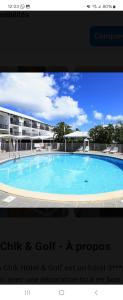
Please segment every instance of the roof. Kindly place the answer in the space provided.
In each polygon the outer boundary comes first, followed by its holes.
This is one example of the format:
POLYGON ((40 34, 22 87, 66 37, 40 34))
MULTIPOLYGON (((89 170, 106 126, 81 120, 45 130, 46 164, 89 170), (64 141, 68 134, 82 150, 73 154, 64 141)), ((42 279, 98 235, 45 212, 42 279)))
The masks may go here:
POLYGON ((17 140, 20 139, 20 140, 24 139, 37 140, 35 139, 39 140, 37 139, 42 140, 54 139, 53 138, 53 133, 48 132, 50 133, 48 134, 47 134, 39 136, 27 136, 29 135, 24 136, 22 135, 16 136, 9 134, 0 134, 0 138, 5 139, 13 139, 17 140))
POLYGON ((21 118, 26 118, 34 121, 39 122, 43 124, 47 124, 43 122, 42 121, 28 115, 23 114, 18 112, 16 112, 12 110, 1 107, 0 106, 0 111, 10 114, 12 114, 16 116, 23 117, 21 118))
POLYGON ((88 132, 74 131, 74 132, 64 135, 65 138, 75 138, 84 137, 88 137, 88 132))
POLYGON ((0 134, 0 138, 4 139, 9 138, 11 138, 14 137, 10 134, 0 134))
POLYGON ((43 135, 41 136, 35 136, 30 138, 33 140, 39 140, 37 139, 42 140, 47 140, 50 139, 48 140, 53 139, 53 136, 49 135, 50 136, 46 135, 45 136, 43 135))

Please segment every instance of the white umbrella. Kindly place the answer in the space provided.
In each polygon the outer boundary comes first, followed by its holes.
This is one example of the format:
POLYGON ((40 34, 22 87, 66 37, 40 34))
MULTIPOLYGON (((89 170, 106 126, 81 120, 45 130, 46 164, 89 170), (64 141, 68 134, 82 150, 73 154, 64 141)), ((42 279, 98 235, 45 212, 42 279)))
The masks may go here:
POLYGON ((74 131, 74 132, 64 135, 65 141, 65 153, 66 151, 66 139, 69 138, 75 139, 76 138, 87 138, 89 136, 88 133, 88 132, 74 131))
POLYGON ((84 137, 88 137, 88 132, 74 131, 74 132, 64 135, 65 138, 75 138, 84 137))
MULTIPOLYGON (((46 140, 50 140, 50 144, 51 144, 51 140, 53 140, 53 135, 55 134, 52 133, 48 135, 37 136, 33 136, 31 137, 32 141, 35 140, 41 140, 42 142, 43 145, 43 141, 46 140)), ((32 149, 32 146, 31 147, 32 149)))
POLYGON ((41 135, 43 136, 32 136, 31 139, 34 140, 44 140, 53 139, 53 137, 49 135, 50 136, 45 135, 41 135))

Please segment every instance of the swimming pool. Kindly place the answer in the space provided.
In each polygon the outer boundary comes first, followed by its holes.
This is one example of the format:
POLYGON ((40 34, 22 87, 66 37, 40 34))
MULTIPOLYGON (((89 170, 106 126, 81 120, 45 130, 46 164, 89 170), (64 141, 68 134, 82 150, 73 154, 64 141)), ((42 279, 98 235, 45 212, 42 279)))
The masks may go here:
POLYGON ((94 194, 111 192, 121 190, 123 190, 123 161, 119 159, 102 156, 87 154, 44 154, 42 155, 31 156, 27 157, 18 159, 15 161, 13 160, 0 164, 0 183, 9 186, 19 189, 35 192, 48 193, 52 194, 67 195, 79 195, 94 194))

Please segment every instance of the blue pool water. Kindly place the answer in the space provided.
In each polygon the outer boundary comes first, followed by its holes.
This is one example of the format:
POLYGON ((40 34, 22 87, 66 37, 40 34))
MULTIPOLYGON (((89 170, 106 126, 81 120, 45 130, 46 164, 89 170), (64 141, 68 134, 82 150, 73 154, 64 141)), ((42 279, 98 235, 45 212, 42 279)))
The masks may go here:
POLYGON ((0 182, 10 186, 15 187, 20 189, 24 189, 37 192, 41 192, 63 194, 92 194, 113 191, 119 190, 123 189, 123 162, 122 160, 93 155, 61 154, 47 154, 43 155, 39 155, 23 158, 18 159, 15 161, 9 161, 0 165, 0 182))

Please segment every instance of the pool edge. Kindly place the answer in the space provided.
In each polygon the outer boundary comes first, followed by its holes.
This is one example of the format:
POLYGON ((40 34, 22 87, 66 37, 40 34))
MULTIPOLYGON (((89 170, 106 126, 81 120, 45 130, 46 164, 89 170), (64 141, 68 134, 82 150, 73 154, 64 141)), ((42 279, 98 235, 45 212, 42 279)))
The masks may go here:
MULTIPOLYGON (((9 194, 13 194, 13 195, 22 197, 27 198, 49 201, 50 202, 73 202, 79 202, 81 203, 105 201, 118 200, 123 200, 123 190, 120 190, 111 192, 94 194, 89 194, 83 195, 85 194, 80 195, 72 194, 55 194, 36 192, 15 188, 4 184, 0 184, 0 191, 5 192, 9 194)), ((64 154, 68 154, 64 152, 45 152, 43 153, 35 153, 22 156, 20 157, 22 158, 30 156, 40 155, 49 154, 64 154)), ((111 156, 102 154, 93 153, 91 152, 86 154, 96 155, 98 156, 115 158, 121 160, 123 160, 123 159, 116 156, 111 156)), ((0 162, 0 164, 4 163, 8 161, 13 160, 13 158, 9 158, 0 162)), ((82 155, 86 153, 79 153, 82 155)), ((72 152, 68 152, 69 155, 72 152)), ((78 153, 74 153, 74 154, 78 154, 78 153)), ((18 159, 20 158, 15 158, 18 159)))
POLYGON ((9 194, 26 198, 36 199, 39 200, 53 202, 76 202, 76 201, 81 203, 88 202, 111 201, 109 200, 122 200, 123 198, 123 190, 120 190, 112 192, 102 193, 96 194, 78 195, 72 195, 61 194, 63 195, 57 194, 44 193, 38 192, 34 192, 26 190, 14 188, 7 185, 1 184, 0 185, 0 190, 9 194))

